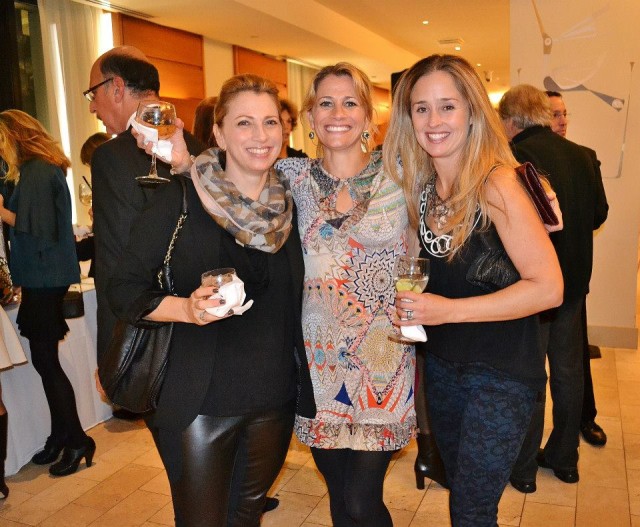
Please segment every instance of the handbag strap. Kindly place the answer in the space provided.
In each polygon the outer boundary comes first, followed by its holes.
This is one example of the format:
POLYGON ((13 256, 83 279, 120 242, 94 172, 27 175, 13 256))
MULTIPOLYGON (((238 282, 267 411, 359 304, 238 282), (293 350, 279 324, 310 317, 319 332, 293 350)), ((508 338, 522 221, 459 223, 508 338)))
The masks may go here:
POLYGON ((182 189, 182 204, 181 213, 179 217, 175 228, 168 246, 166 254, 163 261, 163 266, 158 271, 157 276, 158 282, 161 288, 164 286, 163 277, 164 272, 169 266, 172 254, 180 231, 188 215, 187 197, 186 184, 183 176, 173 176, 179 178, 182 189))

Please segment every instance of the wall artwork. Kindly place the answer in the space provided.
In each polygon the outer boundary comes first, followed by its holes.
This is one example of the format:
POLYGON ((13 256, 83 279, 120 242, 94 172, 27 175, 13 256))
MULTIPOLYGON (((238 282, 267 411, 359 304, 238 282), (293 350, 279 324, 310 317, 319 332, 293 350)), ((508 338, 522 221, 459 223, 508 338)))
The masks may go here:
POLYGON ((603 177, 620 178, 623 172, 625 149, 629 127, 635 53, 630 47, 621 53, 614 44, 615 25, 620 22, 621 2, 604 3, 593 0, 579 3, 562 1, 530 0, 531 14, 527 25, 532 41, 539 40, 541 54, 539 63, 524 65, 517 68, 518 82, 528 82, 544 89, 562 93, 569 112, 575 118, 570 121, 568 138, 596 149, 603 157, 603 177), (591 134, 578 127, 586 115, 591 115, 590 127, 596 123, 601 132, 606 129, 607 138, 596 144, 583 140, 591 134))

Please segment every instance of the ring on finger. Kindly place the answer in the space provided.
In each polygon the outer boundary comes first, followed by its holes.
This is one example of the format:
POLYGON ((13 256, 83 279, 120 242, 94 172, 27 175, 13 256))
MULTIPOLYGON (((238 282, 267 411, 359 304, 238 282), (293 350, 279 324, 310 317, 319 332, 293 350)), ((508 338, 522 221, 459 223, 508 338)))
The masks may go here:
POLYGON ((412 320, 414 316, 414 314, 413 310, 406 310, 407 320, 412 320))

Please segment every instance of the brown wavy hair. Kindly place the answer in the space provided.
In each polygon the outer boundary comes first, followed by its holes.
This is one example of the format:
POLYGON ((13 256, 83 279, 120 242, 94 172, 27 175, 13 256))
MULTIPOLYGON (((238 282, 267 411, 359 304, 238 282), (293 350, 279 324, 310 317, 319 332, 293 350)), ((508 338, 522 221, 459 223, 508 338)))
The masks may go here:
POLYGON ((71 163, 53 137, 42 127, 41 123, 23 111, 17 110, 7 110, 0 113, 0 156, 6 161, 8 169, 4 179, 17 184, 20 176, 20 166, 25 162, 34 158, 40 159, 52 165, 60 167, 65 174, 71 163))
POLYGON ((452 228, 450 233, 452 237, 452 257, 459 250, 473 228, 478 205, 482 216, 482 225, 486 227, 488 223, 488 205, 485 194, 485 183, 493 170, 501 165, 513 168, 518 165, 512 154, 504 129, 496 111, 492 107, 484 86, 474 67, 461 57, 452 55, 432 55, 417 62, 403 74, 394 92, 393 105, 390 122, 383 149, 384 165, 396 183, 402 186, 408 207, 409 219, 413 228, 418 228, 420 195, 428 178, 436 171, 431 156, 421 148, 416 138, 412 122, 411 95, 414 87, 421 77, 440 70, 449 74, 469 109, 470 123, 468 134, 461 156, 458 176, 451 191, 450 206, 454 212, 448 223, 452 228), (398 157, 402 164, 402 170, 398 166, 398 157))
POLYGON ((214 123, 221 127, 224 118, 228 112, 229 106, 234 97, 241 93, 249 91, 258 94, 264 93, 272 97, 276 105, 279 118, 281 110, 277 86, 271 81, 256 75, 250 74, 240 74, 232 77, 223 83, 214 112, 214 123))

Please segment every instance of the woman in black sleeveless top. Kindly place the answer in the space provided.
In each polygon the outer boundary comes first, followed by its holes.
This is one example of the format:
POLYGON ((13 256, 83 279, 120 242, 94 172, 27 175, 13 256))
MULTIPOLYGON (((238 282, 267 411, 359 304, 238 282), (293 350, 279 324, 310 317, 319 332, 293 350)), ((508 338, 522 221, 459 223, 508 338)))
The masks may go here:
POLYGON ((562 278, 555 253, 535 208, 514 174, 516 164, 499 120, 473 67, 460 57, 434 55, 420 61, 405 72, 396 89, 391 122, 384 149, 387 167, 398 167, 393 175, 403 184, 411 222, 421 238, 421 256, 431 259, 431 276, 427 293, 398 292, 396 302, 400 325, 424 324, 428 336, 425 379, 433 433, 442 455, 450 489, 450 513, 453 526, 496 527, 498 504, 526 431, 538 392, 545 388, 544 358, 538 343, 538 313, 562 302, 562 278), (400 165, 393 162, 399 153, 400 165))

